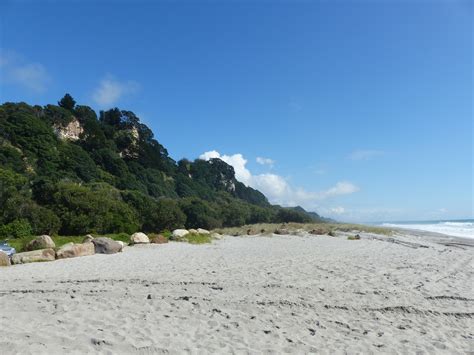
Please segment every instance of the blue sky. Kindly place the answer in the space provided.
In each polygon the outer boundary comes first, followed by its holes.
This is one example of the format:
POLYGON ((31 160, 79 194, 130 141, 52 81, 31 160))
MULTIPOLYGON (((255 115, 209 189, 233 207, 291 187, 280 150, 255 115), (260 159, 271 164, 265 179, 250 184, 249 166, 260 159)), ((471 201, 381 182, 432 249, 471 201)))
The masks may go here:
POLYGON ((272 201, 286 205, 295 204, 341 220, 360 221, 467 218, 473 217, 473 7, 470 1, 252 1, 153 2, 149 1, 7 1, 0 3, 0 101, 25 101, 32 104, 53 103, 68 91, 79 103, 91 105, 97 110, 116 106, 136 112, 175 159, 219 156, 233 165, 240 180, 265 192, 272 201))

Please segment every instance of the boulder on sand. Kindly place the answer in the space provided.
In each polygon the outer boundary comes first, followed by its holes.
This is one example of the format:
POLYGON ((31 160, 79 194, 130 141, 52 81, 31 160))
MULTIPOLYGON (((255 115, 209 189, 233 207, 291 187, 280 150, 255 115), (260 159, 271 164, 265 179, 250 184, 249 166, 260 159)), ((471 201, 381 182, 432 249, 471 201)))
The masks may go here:
POLYGON ((309 234, 316 235, 323 235, 327 234, 326 230, 322 228, 316 228, 309 231, 309 234))
POLYGON ((223 238, 223 236, 221 234, 214 232, 210 234, 210 237, 213 239, 217 239, 219 240, 223 238))
POLYGON ((51 237, 47 235, 42 235, 38 237, 37 237, 29 242, 26 246, 25 248, 28 252, 29 251, 44 249, 55 248, 55 244, 51 237))
POLYGON ((162 235, 158 235, 153 237, 152 238, 150 241, 151 243, 156 244, 161 244, 168 243, 168 239, 162 235))
POLYGON ((211 232, 205 229, 199 228, 197 230, 198 235, 199 234, 204 234, 209 235, 210 233, 211 232))
POLYGON ((37 250, 26 252, 21 253, 17 253, 12 256, 12 264, 18 264, 35 262, 54 261, 55 259, 55 251, 50 248, 47 249, 37 250))
POLYGON ((283 229, 281 228, 276 230, 275 229, 274 234, 281 235, 290 235, 290 231, 287 229, 283 229))
POLYGON ((147 235, 141 232, 133 233, 130 239, 131 244, 145 244, 150 243, 150 241, 147 235))
POLYGON ((188 234, 189 234, 188 230, 184 229, 177 229, 172 232, 172 237, 175 238, 179 238, 183 237, 188 234))
POLYGON ((0 267, 5 266, 9 266, 11 265, 9 256, 5 253, 2 251, 0 251, 0 267))
POLYGON ((91 241, 95 238, 90 234, 89 234, 85 236, 82 242, 83 243, 93 242, 91 241))
POLYGON ((91 255, 95 254, 95 248, 92 242, 80 244, 69 243, 65 244, 56 252, 57 259, 70 258, 91 255))
POLYGON ((98 238, 94 238, 92 242, 94 244, 95 248, 95 253, 100 254, 112 254, 117 253, 122 251, 123 247, 123 245, 114 240, 110 238, 104 237, 100 237, 98 238))

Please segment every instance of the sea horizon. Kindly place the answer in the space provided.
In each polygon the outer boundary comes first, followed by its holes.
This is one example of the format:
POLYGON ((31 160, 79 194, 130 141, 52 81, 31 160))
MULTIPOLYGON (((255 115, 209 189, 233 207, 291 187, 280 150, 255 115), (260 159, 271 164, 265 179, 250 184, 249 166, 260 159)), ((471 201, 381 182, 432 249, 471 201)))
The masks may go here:
POLYGON ((424 220, 388 221, 374 222, 373 225, 377 225, 385 227, 392 227, 425 231, 439 233, 451 236, 470 238, 474 238, 474 218, 464 218, 462 219, 446 219, 424 220))

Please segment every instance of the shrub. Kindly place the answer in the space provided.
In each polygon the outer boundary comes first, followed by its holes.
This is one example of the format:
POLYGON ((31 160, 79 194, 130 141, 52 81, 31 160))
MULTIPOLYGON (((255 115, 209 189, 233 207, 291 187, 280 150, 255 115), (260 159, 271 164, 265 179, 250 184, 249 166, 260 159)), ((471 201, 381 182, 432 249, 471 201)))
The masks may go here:
POLYGON ((12 222, 2 226, 0 226, 0 237, 5 238, 19 238, 28 237, 32 235, 32 227, 26 219, 19 219, 12 222))

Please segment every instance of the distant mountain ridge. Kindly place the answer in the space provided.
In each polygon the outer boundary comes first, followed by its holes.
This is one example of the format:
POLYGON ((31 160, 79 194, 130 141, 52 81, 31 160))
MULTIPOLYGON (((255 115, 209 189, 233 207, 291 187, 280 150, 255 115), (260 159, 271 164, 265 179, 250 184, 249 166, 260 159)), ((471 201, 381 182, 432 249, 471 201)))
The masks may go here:
POLYGON ((33 106, 23 103, 4 103, 0 108, 0 236, 24 230, 23 234, 58 233, 64 234, 130 232, 139 230, 156 232, 183 226, 210 228, 269 222, 296 222, 325 221, 316 212, 306 212, 302 207, 288 208, 271 205, 262 193, 237 181, 233 167, 219 159, 189 161, 185 159, 175 162, 168 154, 167 150, 155 139, 152 131, 132 112, 116 108, 100 112, 99 116, 88 106, 77 105, 72 97, 66 94, 57 105, 33 106))

